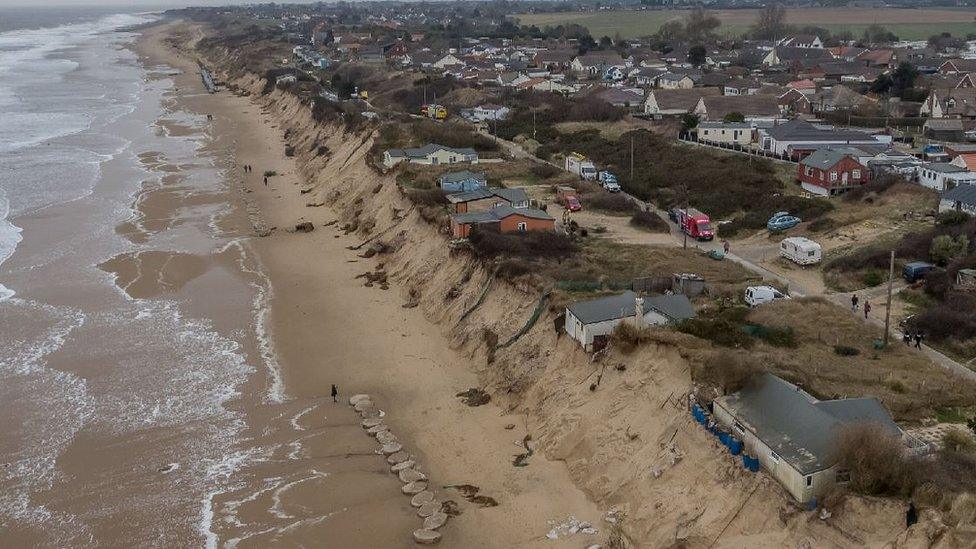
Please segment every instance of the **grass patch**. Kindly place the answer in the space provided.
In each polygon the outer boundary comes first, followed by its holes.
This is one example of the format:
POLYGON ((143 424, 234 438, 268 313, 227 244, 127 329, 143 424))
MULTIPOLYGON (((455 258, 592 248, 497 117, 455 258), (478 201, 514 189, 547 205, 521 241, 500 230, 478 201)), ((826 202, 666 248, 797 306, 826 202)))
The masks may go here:
POLYGON ((632 215, 630 222, 631 225, 650 232, 657 233, 668 233, 670 228, 667 222, 655 213, 650 211, 637 211, 632 215))

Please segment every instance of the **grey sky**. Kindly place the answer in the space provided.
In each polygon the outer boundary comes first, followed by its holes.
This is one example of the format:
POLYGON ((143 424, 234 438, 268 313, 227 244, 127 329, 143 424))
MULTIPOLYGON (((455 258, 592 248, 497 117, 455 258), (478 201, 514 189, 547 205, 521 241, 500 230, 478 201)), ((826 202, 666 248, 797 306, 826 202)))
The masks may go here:
MULTIPOLYGON (((0 0, 0 8, 11 7, 23 8, 28 7, 83 7, 87 6, 100 7, 119 7, 130 8, 125 11, 144 9, 175 8, 190 6, 212 6, 242 4, 267 3, 271 1, 257 2, 253 0, 0 0)), ((320 0, 279 0, 279 3, 312 3, 320 0)))

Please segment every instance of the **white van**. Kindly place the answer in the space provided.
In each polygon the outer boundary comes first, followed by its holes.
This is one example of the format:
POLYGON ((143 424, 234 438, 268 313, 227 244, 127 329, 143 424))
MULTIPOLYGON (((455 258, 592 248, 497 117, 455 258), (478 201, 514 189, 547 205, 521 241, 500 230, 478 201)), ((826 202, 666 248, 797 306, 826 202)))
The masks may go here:
POLYGON ((755 307, 775 300, 786 299, 790 299, 789 295, 784 294, 775 288, 768 286, 755 286, 746 288, 745 297, 746 303, 751 307, 755 307))
POLYGON ((819 244, 805 237, 789 237, 781 241, 780 250, 780 255, 800 265, 812 265, 820 262, 822 257, 822 249, 819 244))

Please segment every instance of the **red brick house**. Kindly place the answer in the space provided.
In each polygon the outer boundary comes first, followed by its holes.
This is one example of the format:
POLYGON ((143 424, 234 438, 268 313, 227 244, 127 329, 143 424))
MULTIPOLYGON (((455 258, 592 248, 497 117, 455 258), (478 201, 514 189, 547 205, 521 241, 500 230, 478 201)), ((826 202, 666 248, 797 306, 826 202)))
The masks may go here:
POLYGON ((501 205, 485 211, 477 211, 451 215, 451 230, 454 238, 468 238, 473 227, 485 228, 503 233, 508 233, 534 231, 546 231, 553 232, 555 228, 555 219, 543 211, 530 208, 515 209, 507 205, 501 205))
POLYGON ((868 182, 870 178, 869 168, 859 163, 855 155, 841 149, 834 149, 820 148, 801 160, 798 165, 798 178, 804 190, 822 196, 834 196, 845 192, 868 182))

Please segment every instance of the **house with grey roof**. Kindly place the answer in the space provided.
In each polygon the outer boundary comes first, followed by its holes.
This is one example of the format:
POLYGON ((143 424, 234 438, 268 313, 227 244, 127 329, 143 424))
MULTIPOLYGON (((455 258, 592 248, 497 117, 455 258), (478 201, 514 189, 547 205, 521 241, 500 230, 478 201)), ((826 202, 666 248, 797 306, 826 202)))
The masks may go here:
POLYGON ((418 148, 396 149, 390 149, 384 152, 384 166, 390 168, 401 162, 431 165, 451 164, 464 162, 477 163, 479 158, 477 152, 471 148, 452 148, 437 144, 429 144, 418 148))
POLYGON ((801 119, 795 119, 760 131, 759 139, 762 149, 778 155, 790 155, 802 157, 819 148, 834 145, 877 145, 886 143, 877 137, 866 132, 854 130, 840 130, 832 127, 816 125, 801 119))
POLYGON ((504 205, 517 209, 528 208, 530 203, 529 198, 524 189, 518 188, 479 188, 471 191, 448 194, 446 198, 451 205, 454 213, 464 213, 478 211, 483 211, 504 205))
POLYGON ((566 309, 564 330, 588 351, 592 350, 595 342, 605 341, 619 323, 628 322, 641 327, 653 325, 665 325, 695 317, 695 312, 688 297, 680 294, 668 295, 640 296, 631 290, 620 294, 571 304, 566 309), (641 314, 636 314, 639 309, 641 314))
POLYGON ((976 174, 966 169, 950 163, 944 162, 931 162, 918 167, 917 172, 918 183, 926 187, 942 192, 950 190, 957 186, 964 185, 976 185, 976 174))
POLYGON ((939 207, 940 214, 947 211, 960 211, 971 215, 976 216, 976 185, 959 185, 942 194, 939 207))
POLYGON ((529 208, 513 208, 506 203, 483 211, 471 211, 451 215, 451 228, 453 237, 457 239, 464 239, 469 237, 472 231, 476 228, 503 233, 522 233, 532 231, 540 231, 555 232, 555 219, 545 212, 537 209, 529 208))
POLYGON ((462 171, 446 173, 441 176, 438 180, 439 187, 446 192, 465 192, 487 187, 487 177, 482 173, 473 172, 468 170, 462 170, 462 171))
POLYGON ((922 453, 927 449, 925 445, 904 433, 894 422, 882 403, 874 398, 849 398, 820 401, 799 387, 769 373, 764 373, 736 393, 713 400, 714 420, 742 442, 745 453, 758 459, 761 465, 799 502, 808 502, 821 496, 832 485, 849 481, 851 473, 840 468, 836 460, 836 438, 845 427, 866 423, 875 426, 878 431, 903 442, 906 452, 922 453))
POLYGON ((696 129, 698 138, 701 142, 724 145, 732 145, 747 146, 751 144, 753 136, 753 128, 752 124, 744 122, 706 121, 699 123, 696 129))

